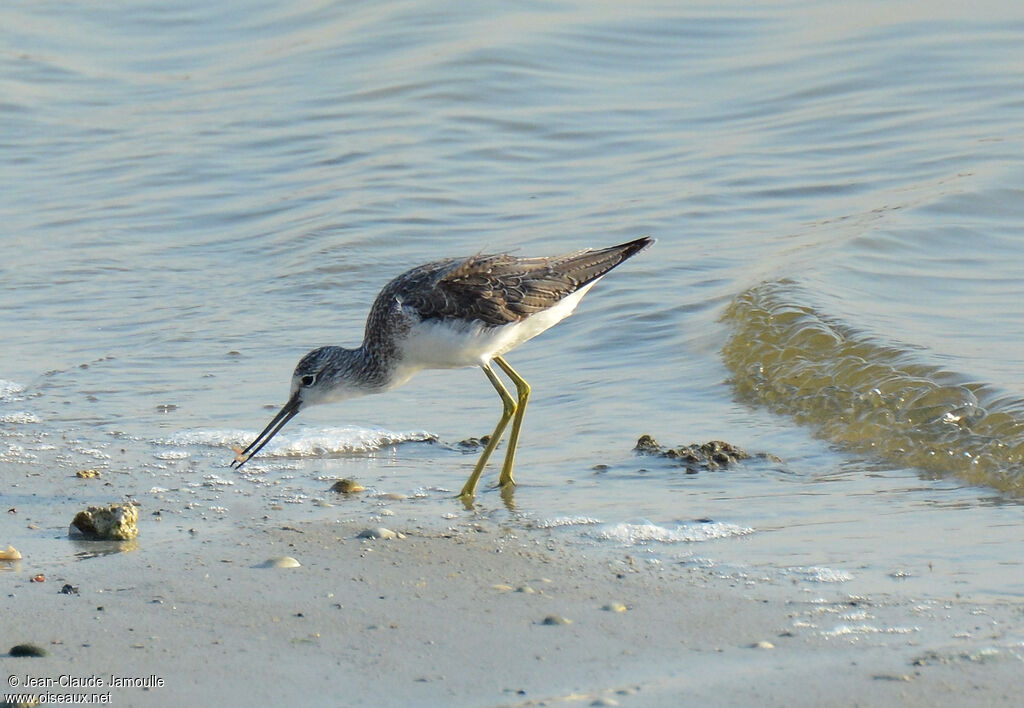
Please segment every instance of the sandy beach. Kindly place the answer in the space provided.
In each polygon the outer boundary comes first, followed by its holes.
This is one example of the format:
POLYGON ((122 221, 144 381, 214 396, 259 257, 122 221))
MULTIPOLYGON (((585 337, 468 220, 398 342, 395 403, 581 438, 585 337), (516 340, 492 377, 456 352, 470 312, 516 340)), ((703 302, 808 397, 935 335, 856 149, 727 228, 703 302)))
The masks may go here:
POLYGON ((1018 604, 947 598, 853 596, 848 583, 834 588, 719 576, 715 570, 647 563, 627 555, 597 558, 558 546, 540 530, 510 528, 481 519, 441 531, 395 525, 399 539, 357 538, 370 524, 328 521, 293 525, 270 522, 206 536, 202 527, 181 533, 181 538, 147 545, 144 534, 129 550, 46 567, 26 559, 2 575, 6 591, 4 635, 9 645, 32 643, 49 655, 1 659, 9 684, 37 695, 83 693, 112 705, 283 704, 366 706, 701 705, 1017 705, 1024 681, 1021 663, 1024 619, 1018 604), (298 568, 264 567, 266 561, 286 556, 299 560, 298 568), (60 593, 66 583, 78 592, 60 593), (42 572, 46 582, 29 581, 42 572))

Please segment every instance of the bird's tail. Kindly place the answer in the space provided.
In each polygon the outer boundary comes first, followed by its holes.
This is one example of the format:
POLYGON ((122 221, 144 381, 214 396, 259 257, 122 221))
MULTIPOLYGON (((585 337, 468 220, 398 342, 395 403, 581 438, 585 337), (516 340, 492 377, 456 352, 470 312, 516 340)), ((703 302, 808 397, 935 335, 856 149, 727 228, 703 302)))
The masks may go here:
POLYGON ((566 274, 572 276, 578 283, 577 287, 581 287, 601 277, 624 261, 648 248, 654 243, 655 239, 648 237, 643 237, 636 240, 607 248, 581 251, 563 256, 550 264, 563 269, 566 274))

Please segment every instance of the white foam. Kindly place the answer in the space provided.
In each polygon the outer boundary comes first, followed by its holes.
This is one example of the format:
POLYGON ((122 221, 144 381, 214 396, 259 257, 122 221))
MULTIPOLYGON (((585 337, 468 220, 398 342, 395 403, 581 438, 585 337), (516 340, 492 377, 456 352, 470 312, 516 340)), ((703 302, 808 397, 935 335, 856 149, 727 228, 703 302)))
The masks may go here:
POLYGON ((637 545, 650 542, 671 543, 691 543, 746 535, 754 532, 754 529, 724 522, 680 524, 674 528, 669 528, 650 523, 635 524, 627 523, 620 523, 605 527, 590 534, 597 539, 613 541, 625 545, 637 545))
POLYGON ((19 411, 6 414, 0 415, 0 423, 19 424, 28 424, 41 422, 41 419, 36 415, 32 413, 24 411, 19 411))
POLYGON ((204 476, 203 486, 208 487, 234 486, 234 481, 222 478, 214 474, 209 474, 204 476))
POLYGON ((173 450, 154 454, 155 459, 166 461, 170 461, 186 459, 190 456, 190 452, 183 450, 173 450))
POLYGON ((789 568, 788 571, 801 576, 804 580, 812 582, 829 583, 837 583, 846 582, 853 579, 853 575, 846 571, 833 569, 822 567, 813 566, 811 567, 799 567, 789 568))
POLYGON ((12 398, 16 396, 24 391, 24 387, 14 382, 2 379, 0 379, 0 400, 12 398))
POLYGON ((564 516, 538 522, 535 528, 546 529, 573 526, 594 525, 602 523, 599 519, 583 516, 564 516))
POLYGON ((907 634, 920 631, 919 627, 879 627, 867 624, 850 625, 848 624, 841 624, 830 630, 821 632, 822 635, 828 637, 834 637, 869 634, 907 634))
POLYGON ((74 447, 73 451, 82 455, 88 456, 97 460, 108 460, 112 459, 110 455, 97 448, 74 447))
MULTIPOLYGON (((345 426, 334 428, 308 428, 280 434, 260 452, 260 456, 293 457, 319 457, 323 455, 369 452, 388 446, 404 442, 419 442, 431 440, 437 437, 425 431, 399 432, 377 428, 365 428, 354 426, 345 426)), ((248 444, 255 436, 256 432, 237 430, 194 430, 175 433, 168 439, 155 441, 159 444, 178 447, 201 445, 211 447, 228 447, 248 444)))

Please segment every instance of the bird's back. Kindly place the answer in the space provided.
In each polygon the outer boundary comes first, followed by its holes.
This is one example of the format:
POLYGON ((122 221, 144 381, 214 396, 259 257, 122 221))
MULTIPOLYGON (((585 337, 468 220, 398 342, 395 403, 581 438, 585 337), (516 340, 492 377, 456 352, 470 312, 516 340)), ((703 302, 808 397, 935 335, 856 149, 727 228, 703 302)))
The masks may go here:
POLYGON ((524 258, 508 254, 482 255, 437 261, 410 270, 391 281, 381 292, 372 309, 384 314, 394 308, 396 301, 403 307, 412 308, 423 320, 452 319, 476 321, 487 326, 499 326, 523 320, 554 305, 565 297, 606 274, 610 270, 653 243, 653 239, 643 238, 626 244, 598 250, 585 250, 559 256, 524 258))

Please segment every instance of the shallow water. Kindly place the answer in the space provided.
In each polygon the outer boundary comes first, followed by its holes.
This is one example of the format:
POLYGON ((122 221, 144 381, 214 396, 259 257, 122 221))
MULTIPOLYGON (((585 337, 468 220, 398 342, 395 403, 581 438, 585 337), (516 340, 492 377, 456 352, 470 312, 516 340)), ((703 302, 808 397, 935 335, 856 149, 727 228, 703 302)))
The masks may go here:
POLYGON ((1024 19, 1015 4, 845 3, 577 3, 439 8, 414 1, 393 3, 128 4, 119 9, 34 3, 0 6, 0 148, 5 156, 0 273, 0 472, 8 489, 2 541, 60 554, 21 522, 29 520, 56 537, 81 503, 130 497, 165 518, 146 533, 167 538, 203 522, 211 527, 394 507, 443 524, 473 517, 451 500, 476 458, 457 441, 489 432, 500 408, 484 376, 472 370, 423 373, 399 392, 306 411, 281 435, 281 446, 235 473, 229 445, 248 441, 283 401, 294 362, 314 345, 359 343, 368 304, 387 279, 430 258, 502 250, 541 255, 653 235, 659 243, 599 283, 573 317, 508 357, 534 387, 519 457, 513 516, 493 489, 482 491, 479 511, 587 548, 639 553, 656 560, 717 563, 729 574, 791 573, 810 582, 857 578, 868 587, 1019 596, 1024 590, 1020 565, 1022 380, 1022 117, 1019 49, 1024 19), (694 475, 630 451, 643 432, 671 445, 719 438, 782 458, 694 475), (374 491, 409 494, 323 508, 331 478, 355 476, 374 491), (105 486, 72 477, 84 467, 101 468, 105 486), (704 520, 749 532, 708 536, 704 520))

